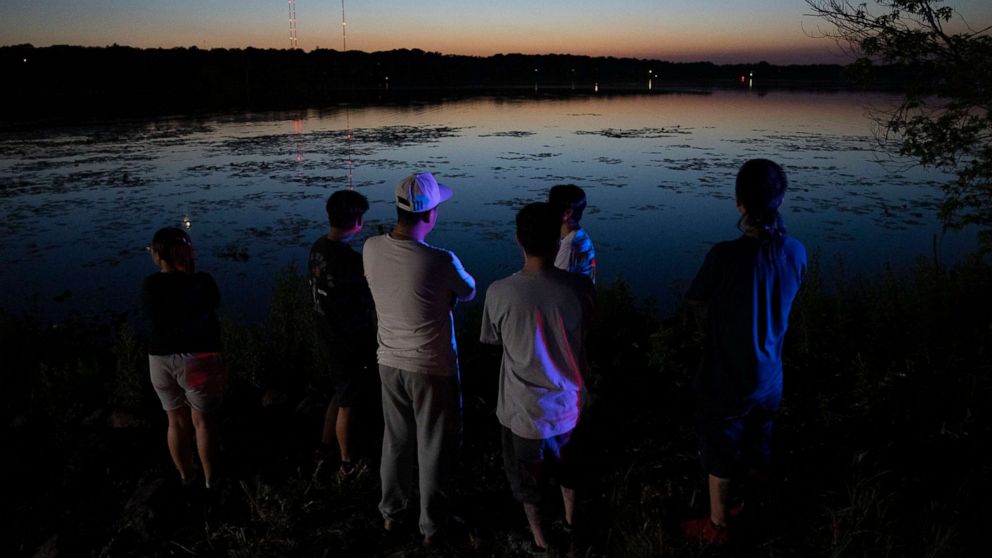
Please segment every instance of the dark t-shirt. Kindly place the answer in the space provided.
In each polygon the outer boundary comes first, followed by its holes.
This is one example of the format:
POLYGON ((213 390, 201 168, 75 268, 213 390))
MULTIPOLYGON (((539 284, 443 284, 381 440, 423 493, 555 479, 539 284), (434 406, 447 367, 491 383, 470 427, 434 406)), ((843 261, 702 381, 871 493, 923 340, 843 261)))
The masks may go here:
POLYGON ((376 346, 375 307, 364 275, 362 256, 346 243, 331 240, 324 236, 317 240, 312 246, 309 257, 310 282, 320 339, 330 352, 329 357, 333 360, 349 359, 370 355, 373 360, 376 346))
POLYGON ((149 353, 153 355, 200 352, 215 352, 221 349, 220 330, 216 312, 220 302, 220 294, 214 279, 207 273, 188 274, 181 272, 158 273, 148 276, 143 283, 143 304, 146 315, 151 324, 151 334, 149 342, 149 353))
POLYGON ((730 414, 742 412, 757 402, 775 408, 781 400, 782 384, 782 348, 791 306, 806 272, 806 250, 798 240, 785 236, 779 251, 747 235, 735 240, 718 243, 708 253, 703 265, 686 294, 688 300, 706 303, 706 338, 703 359, 696 381, 696 388, 708 405, 717 405, 730 414))

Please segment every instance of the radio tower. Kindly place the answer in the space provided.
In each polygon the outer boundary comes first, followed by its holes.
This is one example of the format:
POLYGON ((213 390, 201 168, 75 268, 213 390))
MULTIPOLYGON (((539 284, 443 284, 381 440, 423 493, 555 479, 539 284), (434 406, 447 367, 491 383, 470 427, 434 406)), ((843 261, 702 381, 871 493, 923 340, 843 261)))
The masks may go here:
POLYGON ((288 0, 289 22, 289 31, 290 49, 298 49, 297 26, 297 22, 295 6, 295 0, 288 0))
POLYGON ((344 0, 341 1, 342 20, 342 24, 341 22, 342 27, 343 51, 347 51, 346 28, 347 23, 345 17, 345 4, 344 0))

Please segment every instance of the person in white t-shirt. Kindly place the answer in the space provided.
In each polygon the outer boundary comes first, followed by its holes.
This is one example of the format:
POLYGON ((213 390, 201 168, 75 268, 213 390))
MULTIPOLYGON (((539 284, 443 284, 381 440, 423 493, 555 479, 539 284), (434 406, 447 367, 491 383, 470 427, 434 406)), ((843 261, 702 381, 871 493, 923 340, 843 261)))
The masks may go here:
POLYGON ((555 267, 571 272, 585 274, 595 284, 596 278, 596 260, 595 251, 590 237, 580 225, 580 221, 587 204, 586 196, 583 189, 573 183, 553 186, 549 193, 549 203, 553 204, 560 212, 560 232, 561 242, 554 260, 555 267))
POLYGON ((572 527, 574 518, 576 458, 569 442, 580 417, 584 378, 586 374, 585 339, 589 330, 595 296, 594 286, 586 275, 559 270, 553 264, 559 241, 559 210, 550 203, 527 204, 516 216, 517 240, 524 253, 524 269, 509 277, 493 282, 486 295, 480 340, 485 343, 502 344, 503 349, 496 414, 501 424, 504 466, 514 497, 522 503, 538 552, 549 547, 544 530, 543 505, 551 476, 557 478, 560 484, 566 525, 572 527))
POLYGON ((470 301, 475 296, 475 281, 452 252, 428 244, 423 240, 433 229, 438 219, 438 205, 452 197, 452 191, 427 172, 405 177, 396 188, 397 223, 390 233, 373 237, 366 241, 363 251, 364 271, 374 300, 378 322, 378 346, 377 357, 382 386, 384 433, 381 467, 382 498, 379 507, 386 531, 396 530, 411 498, 414 464, 419 470, 420 512, 419 527, 427 546, 434 543, 446 520, 449 477, 458 443, 460 398, 457 352, 451 310, 458 301, 470 301))

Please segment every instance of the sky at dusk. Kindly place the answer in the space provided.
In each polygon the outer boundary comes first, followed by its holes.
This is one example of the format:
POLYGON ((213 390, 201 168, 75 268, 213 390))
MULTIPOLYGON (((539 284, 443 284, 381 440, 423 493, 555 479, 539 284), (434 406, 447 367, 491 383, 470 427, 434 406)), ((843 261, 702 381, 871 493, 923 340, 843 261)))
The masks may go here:
MULTIPOLYGON (((560 53, 725 63, 766 61, 779 64, 844 62, 846 58, 829 39, 816 38, 821 21, 805 15, 810 11, 802 0, 629 0, 618 2, 579 0, 507 0, 495 1, 447 0, 413 1, 393 0, 346 0, 347 48, 368 51, 413 48, 450 54, 489 55, 500 53, 560 53)), ((105 46, 114 43, 138 47, 170 47, 174 46, 288 48, 288 1, 284 0, 5 0, 0 5, 0 45, 30 43, 40 47, 55 44, 105 46)), ((300 48, 342 48, 341 1, 295 0, 300 48)), ((992 24, 992 0, 959 0, 951 2, 974 27, 992 24)))

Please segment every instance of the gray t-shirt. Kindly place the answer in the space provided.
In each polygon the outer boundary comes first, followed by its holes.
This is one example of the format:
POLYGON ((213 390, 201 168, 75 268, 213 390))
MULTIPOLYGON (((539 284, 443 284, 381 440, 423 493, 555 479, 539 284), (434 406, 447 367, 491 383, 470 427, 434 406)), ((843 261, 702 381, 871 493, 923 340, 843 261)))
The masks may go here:
POLYGON ((554 264, 556 268, 588 276, 594 284, 596 280, 596 260, 595 251, 591 239, 584 229, 580 228, 562 238, 554 264))
POLYGON ((465 271, 457 257, 449 251, 416 240, 397 240, 386 234, 367 239, 363 251, 364 271, 374 300, 378 322, 378 363, 411 372, 439 375, 453 375, 457 373, 457 352, 451 310, 457 301, 471 300, 475 293, 475 279, 465 271))
POLYGON ((520 272, 492 283, 487 291, 480 338, 482 342, 503 345, 497 412, 499 422, 520 437, 531 439, 545 439, 571 431, 576 425, 579 418, 583 378, 587 372, 584 341, 590 326, 596 290, 587 276, 554 269, 542 272, 520 272))

